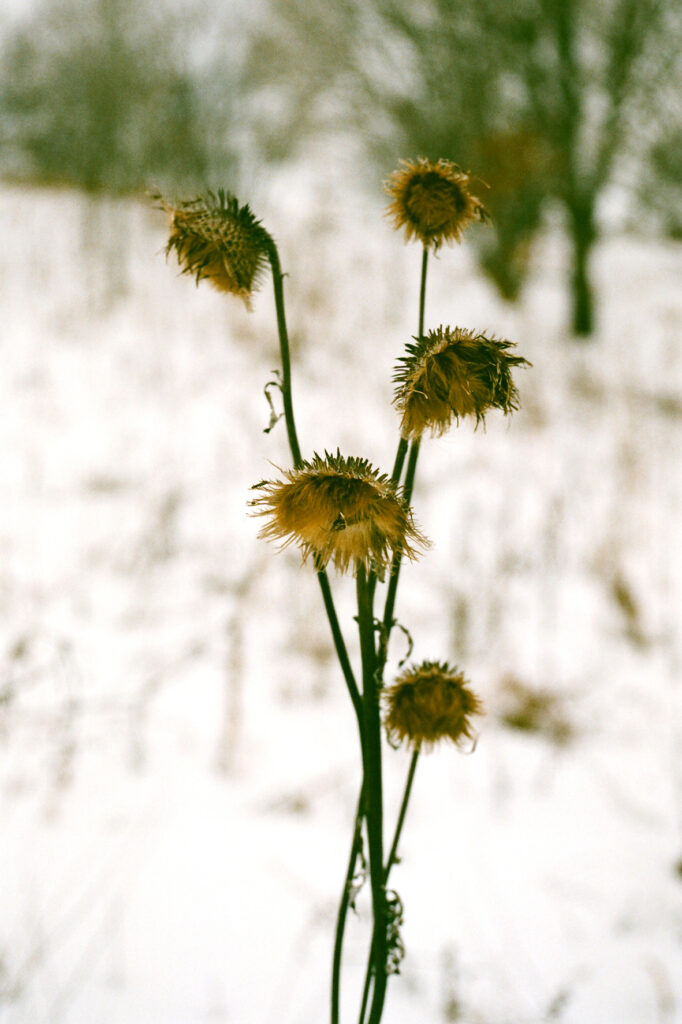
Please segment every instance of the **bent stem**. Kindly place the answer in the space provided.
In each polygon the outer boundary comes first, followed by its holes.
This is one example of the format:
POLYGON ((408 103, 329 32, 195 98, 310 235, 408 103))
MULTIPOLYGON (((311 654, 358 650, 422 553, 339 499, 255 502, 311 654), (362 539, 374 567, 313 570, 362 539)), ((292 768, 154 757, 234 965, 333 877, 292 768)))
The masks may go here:
MULTIPOLYGON (((283 288, 283 277, 277 248, 273 239, 269 235, 267 245, 267 253, 272 272, 282 372, 281 387, 284 414, 289 445, 295 469, 299 469, 303 462, 295 423, 292 394, 290 349, 286 319, 283 288)), ((353 705, 358 722, 359 731, 362 736, 362 716, 361 699, 337 616, 327 575, 325 569, 319 569, 317 574, 336 652, 353 705)))
MULTIPOLYGON (((346 919, 351 897, 351 888, 362 841, 362 823, 365 816, 365 779, 369 775, 372 790, 371 809, 367 814, 374 915, 374 919, 382 921, 385 913, 381 869, 383 855, 380 726, 378 704, 374 682, 375 665, 373 603, 373 586, 367 587, 364 571, 358 573, 358 592, 363 594, 358 617, 360 625, 364 688, 364 700, 357 685, 337 615, 328 577, 324 568, 318 568, 317 576, 336 651, 357 719, 363 758, 363 782, 356 815, 353 839, 342 899, 338 911, 332 970, 332 1024, 338 1024, 341 958, 346 919), (367 733, 373 734, 369 744, 364 743, 367 733)), ((281 388, 288 441, 295 469, 300 467, 303 462, 295 424, 292 395, 290 351, 285 311, 281 265, 274 240, 269 240, 268 255, 272 270, 282 370, 281 388)), ((378 994, 385 989, 385 951, 376 953, 382 964, 376 971, 378 994)), ((379 1021, 381 1005, 374 1020, 379 1021)), ((381 930, 385 933, 385 926, 382 922, 381 930)))
POLYGON ((282 371, 281 389, 288 440, 295 468, 299 469, 303 461, 297 435, 294 416, 291 383, 290 349, 286 321, 283 291, 283 277, 277 248, 273 239, 269 238, 267 252, 272 271, 282 371))

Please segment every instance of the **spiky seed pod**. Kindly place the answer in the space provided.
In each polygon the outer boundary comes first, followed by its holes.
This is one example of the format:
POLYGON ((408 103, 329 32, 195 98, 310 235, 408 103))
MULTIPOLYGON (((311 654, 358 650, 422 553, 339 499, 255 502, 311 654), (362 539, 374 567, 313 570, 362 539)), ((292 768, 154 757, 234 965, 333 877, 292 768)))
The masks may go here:
POLYGON ((272 240, 248 206, 240 206, 237 198, 221 189, 215 193, 208 191, 202 196, 175 204, 156 194, 159 204, 170 216, 170 234, 166 249, 166 256, 174 251, 183 272, 195 276, 197 283, 205 278, 218 290, 236 295, 250 308, 250 299, 265 269, 272 240))
POLYGON ((483 334, 456 327, 441 327, 407 345, 407 355, 401 358, 394 375, 395 391, 393 403, 402 415, 401 433, 404 438, 417 438, 428 428, 433 435, 442 435, 453 421, 465 416, 474 416, 477 423, 484 419, 485 411, 497 407, 507 414, 518 408, 518 393, 510 372, 514 366, 531 366, 526 359, 510 354, 511 342, 487 337, 483 334))
POLYGON ((421 156, 417 161, 401 160, 399 168, 391 174, 384 184, 384 190, 392 198, 385 214, 391 218, 396 229, 404 228, 406 240, 418 239, 426 246, 436 250, 445 242, 459 242, 466 227, 476 220, 484 222, 490 218, 482 202, 469 190, 473 178, 453 162, 443 159, 434 164, 421 156))
POLYGON ((269 519, 259 535, 267 539, 281 540, 283 548, 295 542, 300 548, 305 560, 312 555, 318 569, 331 562, 340 572, 355 571, 359 563, 382 574, 396 552, 413 560, 427 543, 415 525, 411 510, 388 477, 379 473, 366 459, 342 457, 338 450, 336 456, 325 451, 324 458, 316 453, 310 462, 304 461, 298 469, 283 471, 284 479, 255 485, 263 494, 250 503, 259 510, 255 513, 269 519))
POLYGON ((395 745, 405 742, 413 748, 430 747, 446 738, 459 745, 463 740, 472 740, 475 736, 470 717, 483 714, 483 704, 470 688, 468 682, 460 671, 444 662, 424 661, 408 667, 398 676, 394 684, 383 692, 385 710, 384 723, 390 741, 395 745))

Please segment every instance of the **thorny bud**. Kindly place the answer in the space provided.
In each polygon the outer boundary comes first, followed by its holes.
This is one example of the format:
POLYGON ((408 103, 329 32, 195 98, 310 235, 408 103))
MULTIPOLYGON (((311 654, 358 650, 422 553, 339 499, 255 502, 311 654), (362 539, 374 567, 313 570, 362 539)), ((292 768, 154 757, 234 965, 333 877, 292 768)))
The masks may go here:
POLYGON ((488 212, 480 200, 470 192, 472 177, 453 162, 443 159, 434 164, 421 156, 417 161, 400 160, 401 166, 391 174, 384 184, 384 190, 392 199, 385 213, 391 218, 396 229, 404 228, 406 240, 420 239, 424 246, 436 250, 445 242, 459 242, 465 228, 476 220, 484 222, 489 219, 488 212))
POLYGON ((196 282, 205 279, 220 291, 233 294, 242 299, 249 309, 251 296, 263 275, 272 241, 270 236, 253 214, 248 205, 240 206, 237 198, 221 189, 215 193, 210 191, 192 200, 175 203, 166 200, 157 192, 153 196, 170 216, 170 235, 166 248, 166 255, 174 251, 183 273, 195 276, 196 282))
POLYGON ((394 684, 385 690, 383 696, 385 707, 384 723, 390 741, 397 746, 404 741, 415 749, 432 746, 447 738, 456 744, 475 738, 470 716, 483 714, 483 704, 469 687, 468 682, 460 671, 444 662, 425 661, 420 664, 408 666, 397 678, 394 684))
POLYGON ((381 575, 396 553, 414 559, 427 542, 414 524, 412 512, 390 479, 373 468, 366 459, 342 457, 338 450, 336 455, 325 452, 324 457, 315 454, 311 462, 304 461, 299 468, 283 471, 284 479, 255 485, 263 494, 250 503, 259 508, 255 514, 266 516, 269 520, 260 533, 261 538, 283 540, 283 548, 295 542, 300 548, 305 561, 312 554, 317 568, 324 568, 330 561, 340 572, 355 571, 358 563, 381 575))
POLYGON ((478 424, 490 408, 498 408, 506 414, 518 408, 518 392, 511 376, 512 367, 532 365, 524 358, 509 354, 514 344, 463 329, 442 326, 407 346, 407 355, 401 358, 394 375, 395 391, 394 404, 402 415, 401 433, 404 438, 418 438, 428 428, 433 435, 442 435, 453 422, 465 416, 473 416, 478 424))

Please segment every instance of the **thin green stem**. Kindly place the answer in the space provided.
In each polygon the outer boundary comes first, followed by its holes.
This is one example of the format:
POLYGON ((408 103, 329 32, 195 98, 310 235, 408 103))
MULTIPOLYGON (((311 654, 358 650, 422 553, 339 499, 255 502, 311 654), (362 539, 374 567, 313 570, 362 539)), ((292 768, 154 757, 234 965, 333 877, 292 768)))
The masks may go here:
POLYGON ((400 839, 405 819, 408 804, 410 797, 418 760, 420 751, 418 746, 413 752, 411 759, 402 800, 391 847, 384 870, 384 881, 387 882, 391 870, 396 859, 400 839))
POLYGON ((408 448, 408 443, 407 439, 401 437, 398 446, 391 478, 392 483, 397 486, 400 479, 405 458, 408 448))
POLYGON ((373 930, 372 937, 372 942, 369 960, 367 965, 363 989, 360 1012, 358 1020, 358 1024, 364 1024, 365 1020, 371 985, 375 937, 375 933, 373 930))
MULTIPOLYGON (((287 435, 295 469, 300 467, 303 462, 294 419, 291 379, 290 349, 286 321, 283 290, 283 276, 275 243, 271 239, 268 252, 272 270, 282 370, 281 388, 287 435)), ((341 958, 346 917, 350 900, 351 886, 362 841, 361 834, 364 811, 364 781, 356 815, 353 840, 342 899, 339 907, 333 956, 331 1014, 332 1024, 338 1024, 339 1007, 341 958)), ((364 751, 365 720, 362 699, 353 671, 337 615, 327 574, 324 569, 318 569, 317 576, 337 655, 357 718, 361 747, 364 751)))
MULTIPOLYGON (((384 1000, 387 979, 385 973, 386 939, 384 910, 379 931, 376 914, 358 1024, 364 1024, 372 981, 374 978, 374 991, 368 1024, 379 1024, 384 1000), (376 972, 379 961, 379 944, 383 961, 383 977, 379 978, 376 972)), ((403 554, 397 553, 392 560, 376 657, 375 686, 379 686, 387 658, 390 635, 394 624, 394 612, 403 554)), ((392 846, 385 869, 382 862, 382 901, 385 901, 385 884, 395 859, 415 773, 418 755, 418 750, 413 754, 392 846)), ((402 491, 403 499, 409 504, 413 491, 421 439, 417 438, 410 444, 405 479, 402 491)), ((420 341, 424 334, 425 306, 428 259, 428 249, 425 245, 422 255, 419 300, 418 337, 420 341)), ((407 439, 400 437, 391 479, 395 486, 399 484, 408 449, 407 439)), ((369 586, 373 596, 376 577, 372 573, 369 586)))
MULTIPOLYGON (((426 286, 429 248, 424 247, 422 255, 420 283, 419 306, 418 339, 422 339, 424 332, 426 286)), ((397 486, 400 480, 403 466, 408 447, 408 443, 407 439, 401 437, 399 441, 391 477, 392 482, 397 486)))
POLYGON ((268 246, 268 257, 271 265, 272 271, 282 370, 281 390, 282 394, 287 434, 295 468, 299 468, 303 461, 297 435, 294 416, 291 383, 290 349, 286 321, 283 290, 283 278, 277 249, 273 239, 268 246))
POLYGON ((340 983, 342 951, 346 919, 349 907, 351 903, 353 880, 355 876, 356 866, 362 845, 362 826, 364 818, 364 781, 358 800, 351 848, 341 901, 338 910, 333 954, 331 1000, 331 1024, 339 1024, 340 1004, 340 983))
POLYGON ((362 698, 355 678, 341 630, 334 604, 329 581, 326 571, 322 569, 317 572, 318 579, 331 630, 336 652, 353 705, 357 719, 361 739, 363 732, 363 717, 362 698))
POLYGON ((418 337, 420 342, 424 334, 425 304, 428 256, 429 250, 427 246, 424 246, 422 256, 420 285, 419 308, 419 322, 418 337))
MULTIPOLYGON (((282 371, 281 390, 288 441, 295 469, 300 467, 303 462, 295 424, 292 395, 290 350, 286 319, 283 288, 283 275, 276 245, 273 239, 269 237, 268 246, 268 256, 272 271, 282 371)), ((317 574, 335 648, 358 721, 359 731, 362 735, 362 716, 361 699, 337 616, 329 582, 326 572, 323 568, 317 574)))
MULTIPOLYGON (((398 552, 393 556, 390 575, 386 593, 383 620, 383 625, 380 642, 380 661, 382 670, 386 659, 390 634, 394 623, 394 613, 397 591, 402 560, 402 553, 398 552)), ((420 443, 419 438, 411 443, 403 492, 406 502, 410 501, 413 488, 420 443)))
MULTIPOLYGON (((402 558, 402 554, 396 554, 393 558, 384 607, 383 623, 379 641, 379 652, 380 672, 382 673, 387 658, 390 635, 394 622, 394 610, 402 558)), ((418 438, 410 444, 405 480, 402 491, 403 498, 409 505, 413 490, 420 444, 420 439, 418 438)), ((424 246, 422 254, 419 299, 418 334, 419 341, 424 335, 426 289, 429 248, 424 246)), ((408 446, 407 440, 401 437, 397 450, 392 479, 395 484, 399 482, 408 446)))
POLYGON ((421 438, 417 438, 411 442, 407 468, 403 488, 403 496, 408 505, 411 500, 414 486, 417 464, 420 448, 421 438))
MULTIPOLYGON (((390 852, 384 868, 384 886, 388 881, 390 872, 396 860, 398 848, 416 770, 419 753, 419 747, 412 754, 404 791, 390 852)), ((359 1024, 363 1024, 368 1001, 372 976, 372 957, 370 957, 367 968, 364 983, 359 1024)), ((372 949, 375 942, 375 932, 372 936, 372 949)))
POLYGON ((374 937, 370 953, 374 983, 373 995, 368 1024, 379 1024, 386 990, 386 908, 383 865, 383 804, 381 746, 381 728, 377 674, 377 660, 374 639, 374 621, 371 591, 364 566, 358 562, 357 574, 358 621, 363 672, 364 739, 363 748, 365 800, 365 815, 367 826, 369 870, 372 898, 374 937))

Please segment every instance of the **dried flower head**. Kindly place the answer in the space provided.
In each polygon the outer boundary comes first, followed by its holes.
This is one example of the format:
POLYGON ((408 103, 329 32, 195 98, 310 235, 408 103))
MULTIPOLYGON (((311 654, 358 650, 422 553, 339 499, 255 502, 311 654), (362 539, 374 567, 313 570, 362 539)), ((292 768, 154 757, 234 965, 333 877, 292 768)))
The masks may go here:
POLYGON ((317 567, 324 567, 331 561, 340 572, 355 569, 358 562, 381 573, 397 552, 414 559, 426 542, 414 524, 412 512, 388 477, 379 473, 365 459, 344 457, 325 452, 324 458, 316 454, 310 462, 303 462, 300 468, 284 471, 284 479, 255 485, 264 493, 251 504, 260 507, 257 513, 268 517, 269 521, 261 531, 260 536, 283 541, 283 547, 295 542, 301 548, 304 560, 312 554, 317 567))
POLYGON ((490 408, 499 408, 506 414, 518 408, 518 393, 511 375, 512 367, 532 365, 524 358, 509 354, 513 344, 460 328, 440 327, 407 346, 407 355, 401 358, 394 375, 396 386, 394 404, 402 415, 401 430, 403 437, 419 437, 428 428, 435 435, 443 434, 453 421, 465 416, 474 416, 478 424, 490 408))
POLYGON ((156 194, 161 206, 170 216, 170 236, 166 248, 166 255, 174 251, 183 273, 194 275, 197 282, 205 278, 219 290, 236 295, 249 307, 250 298, 261 277, 267 262, 270 237, 247 205, 241 206, 236 198, 222 189, 188 201, 172 204, 156 194))
POLYGON ((421 240, 424 246, 437 250, 445 242, 460 241, 464 229, 475 220, 483 222, 489 219, 487 211, 481 201, 470 192, 472 177, 456 164, 442 158, 435 165, 425 158, 414 161, 402 160, 399 168, 391 174, 384 184, 384 189, 392 200, 386 212, 392 219, 396 229, 404 228, 407 242, 415 238, 421 240))
POLYGON ((475 738, 470 716, 483 714, 483 704, 473 692, 463 674, 444 662, 425 661, 418 665, 411 665, 399 675, 393 686, 384 691, 385 714, 384 722, 390 741, 396 745, 405 741, 415 749, 423 745, 429 747, 446 738, 456 743, 475 738))

